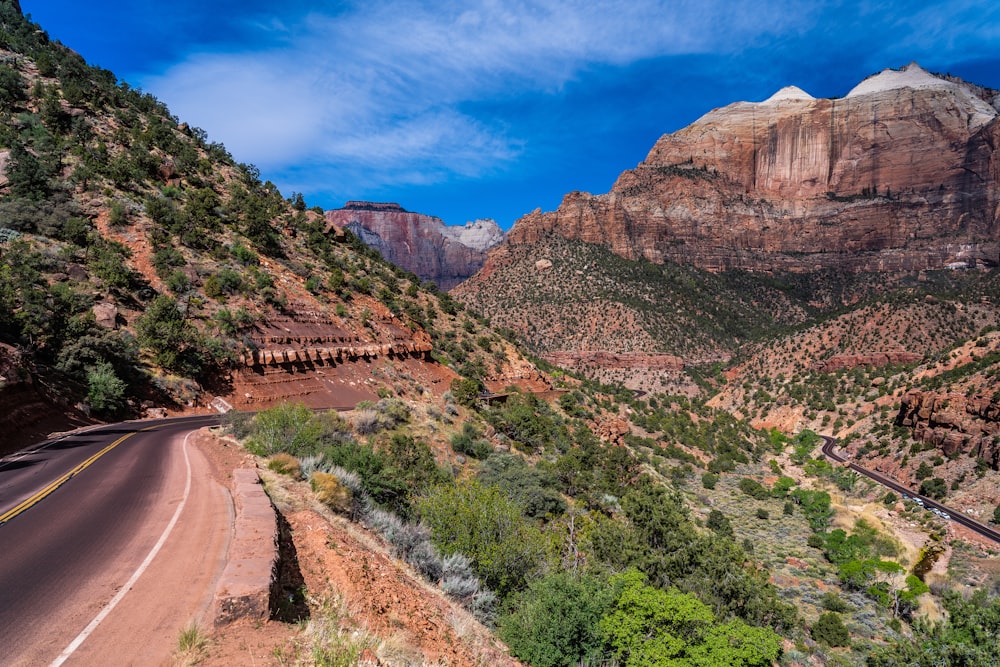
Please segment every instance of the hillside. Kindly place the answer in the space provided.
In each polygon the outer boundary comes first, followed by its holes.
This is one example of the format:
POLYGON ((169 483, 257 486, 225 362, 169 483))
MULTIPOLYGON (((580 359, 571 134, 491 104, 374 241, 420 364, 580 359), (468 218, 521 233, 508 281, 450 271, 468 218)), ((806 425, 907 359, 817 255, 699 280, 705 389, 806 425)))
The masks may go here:
POLYGON ((109 417, 203 408, 217 398, 232 406, 259 408, 292 398, 317 406, 349 405, 391 390, 394 374, 408 373, 423 390, 441 392, 467 367, 484 380, 503 387, 523 375, 504 376, 520 355, 442 293, 426 289, 419 278, 387 263, 350 233, 328 227, 321 210, 310 210, 300 194, 287 199, 251 165, 236 163, 224 147, 175 117, 156 98, 117 81, 112 73, 91 66, 27 21, 9 3, 0 8, 3 26, 0 83, 0 340, 17 366, 4 373, 7 395, 21 394, 26 408, 3 416, 6 432, 39 432, 31 426, 69 412, 109 417))
MULTIPOLYGON (((705 400, 742 367, 758 382, 787 359, 769 348, 822 324, 843 355, 905 350, 943 363, 924 389, 978 394, 991 386, 995 338, 995 273, 926 274, 936 288, 900 297, 920 276, 712 273, 696 266, 628 260, 599 245, 547 234, 536 243, 501 244, 475 280, 497 295, 494 303, 457 291, 489 319, 384 258, 296 195, 286 198, 251 165, 237 164, 223 147, 171 115, 164 104, 86 63, 21 16, 16 2, 0 2, 0 344, 0 421, 5 443, 50 424, 234 407, 213 446, 215 466, 257 466, 281 518, 283 595, 276 595, 268 622, 179 638, 192 652, 177 659, 212 664, 650 664, 668 657, 700 664, 789 665, 856 664, 933 642, 992 657, 988 647, 965 641, 967 626, 996 611, 997 599, 961 595, 996 587, 995 546, 976 542, 941 520, 818 458, 813 434, 787 435, 754 427, 770 413, 745 392, 705 400), (921 317, 929 323, 896 339, 873 331, 856 346, 857 330, 876 317, 871 303, 892 305, 893 323, 921 317), (594 381, 527 357, 516 334, 531 342, 531 352, 650 393, 594 381), (953 620, 931 633, 919 618, 941 618, 946 609, 953 620)), ((921 408, 900 411, 900 429, 920 430, 921 408)), ((895 429, 890 448, 913 447, 911 435, 895 429)), ((892 392, 910 387, 916 374, 891 380, 892 392)), ((961 428, 993 428, 972 419, 952 419, 961 428)), ((829 364, 817 343, 811 356, 829 364)))

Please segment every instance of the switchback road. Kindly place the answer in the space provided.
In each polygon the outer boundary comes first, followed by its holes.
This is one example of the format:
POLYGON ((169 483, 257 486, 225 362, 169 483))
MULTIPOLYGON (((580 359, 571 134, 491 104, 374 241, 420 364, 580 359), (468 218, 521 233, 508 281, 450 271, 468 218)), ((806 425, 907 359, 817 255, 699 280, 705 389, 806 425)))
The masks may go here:
POLYGON ((208 608, 215 579, 223 566, 230 533, 231 511, 227 491, 213 481, 200 451, 190 443, 193 430, 219 421, 213 416, 116 424, 95 428, 50 441, 0 460, 0 665, 113 664, 159 664, 169 657, 181 629, 208 608))
POLYGON ((948 514, 949 519, 966 527, 980 535, 1000 544, 1000 532, 970 518, 957 509, 948 507, 930 498, 919 495, 911 489, 886 476, 858 465, 837 453, 836 439, 829 436, 821 436, 824 441, 821 452, 826 456, 835 461, 847 464, 849 468, 872 479, 882 485, 901 494, 905 494, 911 498, 921 500, 927 509, 937 509, 948 514))

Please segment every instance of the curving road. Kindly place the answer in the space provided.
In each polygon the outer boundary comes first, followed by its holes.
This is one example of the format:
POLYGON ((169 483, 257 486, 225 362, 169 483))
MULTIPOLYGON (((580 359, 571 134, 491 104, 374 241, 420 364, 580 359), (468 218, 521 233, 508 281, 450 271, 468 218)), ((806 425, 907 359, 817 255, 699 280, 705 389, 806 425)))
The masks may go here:
POLYGON ((190 443, 190 432, 219 421, 217 416, 124 423, 94 428, 52 440, 0 460, 0 665, 89 664, 146 664, 163 662, 176 643, 179 630, 206 608, 205 597, 224 561, 231 515, 225 490, 213 481, 199 450, 190 443))
POLYGON ((950 508, 930 498, 922 496, 911 489, 884 475, 862 467, 852 462, 837 453, 836 439, 829 436, 820 436, 824 441, 822 448, 822 453, 829 458, 837 462, 846 463, 849 468, 872 479, 882 485, 901 494, 905 494, 915 499, 921 499, 927 509, 935 508, 948 514, 950 520, 966 527, 980 535, 1000 544, 1000 532, 972 519, 957 509, 950 508))

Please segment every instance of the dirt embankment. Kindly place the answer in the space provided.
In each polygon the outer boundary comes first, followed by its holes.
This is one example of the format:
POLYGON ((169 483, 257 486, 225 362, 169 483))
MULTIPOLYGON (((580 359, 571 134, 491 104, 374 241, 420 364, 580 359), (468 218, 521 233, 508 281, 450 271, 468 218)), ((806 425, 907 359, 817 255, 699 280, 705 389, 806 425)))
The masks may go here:
MULTIPOLYGON (((392 557, 385 542, 362 527, 332 513, 316 502, 307 484, 264 470, 259 471, 277 509, 283 535, 282 556, 295 562, 284 566, 298 576, 299 588, 277 602, 268 621, 241 620, 212 631, 198 665, 225 667, 235 664, 280 665, 310 662, 317 646, 344 652, 358 651, 358 664, 382 665, 415 664, 484 665, 517 665, 491 633, 458 605, 421 579, 410 567, 392 557), (277 620, 282 617, 300 619, 300 623, 277 620)), ((245 450, 228 438, 207 437, 197 440, 221 482, 232 485, 232 470, 254 464, 245 450)))

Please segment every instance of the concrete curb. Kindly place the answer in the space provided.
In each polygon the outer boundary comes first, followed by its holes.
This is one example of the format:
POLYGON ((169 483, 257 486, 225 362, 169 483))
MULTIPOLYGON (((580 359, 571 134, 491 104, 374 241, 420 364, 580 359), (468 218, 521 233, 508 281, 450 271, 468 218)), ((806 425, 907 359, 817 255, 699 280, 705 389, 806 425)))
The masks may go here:
POLYGON ((275 511, 255 469, 236 469, 233 474, 233 492, 236 514, 234 535, 230 546, 228 561, 219 581, 213 605, 214 626, 222 626, 239 619, 250 618, 262 621, 268 619, 271 590, 275 583, 279 560, 277 519, 275 511))

